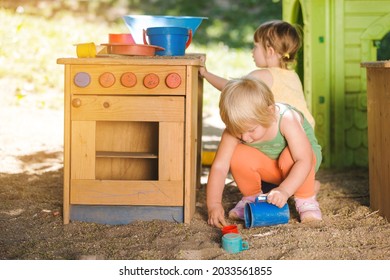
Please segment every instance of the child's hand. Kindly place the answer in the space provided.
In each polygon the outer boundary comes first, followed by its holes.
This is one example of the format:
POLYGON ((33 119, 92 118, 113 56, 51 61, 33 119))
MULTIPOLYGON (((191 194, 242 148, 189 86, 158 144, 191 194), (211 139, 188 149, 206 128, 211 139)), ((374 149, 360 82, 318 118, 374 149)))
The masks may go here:
POLYGON ((206 73, 207 73, 206 65, 205 64, 206 60, 206 56, 202 56, 200 57, 201 65, 199 69, 199 75, 203 78, 205 74, 206 73))
POLYGON ((207 70, 205 66, 201 66, 199 69, 199 75, 203 78, 205 74, 206 72, 207 74, 207 70))
POLYGON ((202 64, 202 66, 205 66, 206 58, 205 54, 204 56, 203 54, 200 58, 200 60, 202 64))
POLYGON ((274 188, 276 189, 271 190, 268 195, 267 198, 267 202, 268 202, 275 205, 280 208, 281 208, 286 204, 289 197, 288 193, 278 188, 274 188))
POLYGON ((223 228, 222 227, 227 225, 227 224, 224 217, 224 210, 222 206, 220 205, 218 205, 208 210, 208 224, 219 228, 223 228))

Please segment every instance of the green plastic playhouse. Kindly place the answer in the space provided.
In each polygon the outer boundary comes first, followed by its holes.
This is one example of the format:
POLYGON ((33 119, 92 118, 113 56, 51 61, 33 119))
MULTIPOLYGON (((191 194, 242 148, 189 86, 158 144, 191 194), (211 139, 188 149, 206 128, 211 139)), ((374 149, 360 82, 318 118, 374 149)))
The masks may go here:
POLYGON ((283 20, 303 26, 304 42, 302 60, 298 64, 298 72, 303 82, 306 97, 316 121, 316 134, 323 149, 323 167, 368 166, 367 115, 366 76, 366 69, 360 67, 360 62, 376 61, 378 44, 390 30, 390 0, 364 1, 350 0, 283 0, 283 20))

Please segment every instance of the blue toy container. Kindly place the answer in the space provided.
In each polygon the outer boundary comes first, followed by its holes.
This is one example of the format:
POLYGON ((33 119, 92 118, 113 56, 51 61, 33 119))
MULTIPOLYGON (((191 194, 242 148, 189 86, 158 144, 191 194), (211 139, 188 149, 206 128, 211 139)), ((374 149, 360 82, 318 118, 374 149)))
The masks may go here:
MULTIPOLYGON (((165 50, 156 51, 156 55, 165 56, 183 56, 187 47, 189 46, 192 40, 192 33, 191 29, 180 27, 154 27, 146 29, 146 35, 148 36, 150 45, 160 46, 165 50)), ((144 31, 144 43, 147 44, 146 36, 144 31)))
POLYGON ((278 207, 265 201, 256 200, 255 202, 246 204, 244 209, 245 227, 247 228, 254 227, 269 226, 288 223, 290 217, 290 213, 289 208, 287 203, 281 208, 278 207))

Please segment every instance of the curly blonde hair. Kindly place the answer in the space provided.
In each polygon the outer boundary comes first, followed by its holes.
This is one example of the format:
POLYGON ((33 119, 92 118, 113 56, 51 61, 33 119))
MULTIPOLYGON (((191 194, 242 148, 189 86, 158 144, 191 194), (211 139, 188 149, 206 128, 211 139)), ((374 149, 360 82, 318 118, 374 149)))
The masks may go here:
POLYGON ((261 43, 264 48, 272 47, 281 57, 281 67, 286 69, 295 67, 298 52, 302 45, 302 32, 300 26, 294 26, 287 22, 279 20, 272 20, 274 21, 269 21, 262 24, 258 27, 254 34, 254 42, 261 43))
POLYGON ((275 121, 274 107, 275 103, 273 94, 267 85, 260 80, 247 76, 242 78, 230 80, 224 88, 221 93, 219 104, 220 114, 222 121, 225 123, 227 131, 231 134, 239 138, 244 133, 249 130, 251 125, 258 124, 265 127, 269 127, 273 121, 275 121))

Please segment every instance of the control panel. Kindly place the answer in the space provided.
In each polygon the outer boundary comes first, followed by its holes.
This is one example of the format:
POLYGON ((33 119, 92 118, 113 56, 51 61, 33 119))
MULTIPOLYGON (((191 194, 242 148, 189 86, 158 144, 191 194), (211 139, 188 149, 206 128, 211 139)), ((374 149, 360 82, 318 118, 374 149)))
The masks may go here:
POLYGON ((77 65, 72 69, 73 77, 73 81, 71 90, 75 94, 148 94, 184 95, 185 89, 185 67, 170 67, 169 71, 162 70, 161 67, 151 66, 133 67, 113 66, 106 71, 100 67, 98 72, 94 67, 82 66, 77 65))

